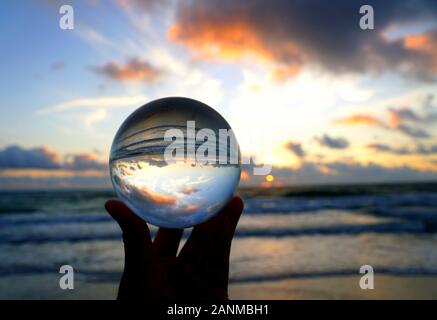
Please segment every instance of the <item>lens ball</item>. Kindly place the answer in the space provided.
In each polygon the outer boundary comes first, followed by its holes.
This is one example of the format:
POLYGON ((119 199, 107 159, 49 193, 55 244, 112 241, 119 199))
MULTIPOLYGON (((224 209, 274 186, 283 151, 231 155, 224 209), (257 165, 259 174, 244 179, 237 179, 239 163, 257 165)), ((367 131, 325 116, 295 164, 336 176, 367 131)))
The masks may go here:
POLYGON ((130 209, 147 222, 157 226, 172 228, 182 228, 189 227, 202 223, 217 214, 231 198, 239 182, 241 170, 241 159, 238 143, 230 126, 220 114, 207 105, 192 99, 177 97, 156 100, 146 104, 135 111, 125 120, 117 132, 112 144, 110 156, 110 173, 114 189, 118 196, 130 209))

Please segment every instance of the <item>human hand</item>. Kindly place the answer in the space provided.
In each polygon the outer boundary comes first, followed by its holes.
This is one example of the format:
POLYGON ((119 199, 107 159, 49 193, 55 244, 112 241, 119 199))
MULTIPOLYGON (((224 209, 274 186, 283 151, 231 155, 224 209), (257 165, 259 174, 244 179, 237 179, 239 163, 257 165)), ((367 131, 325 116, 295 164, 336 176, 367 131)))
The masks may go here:
POLYGON ((118 299, 185 300, 194 299, 211 300, 216 299, 223 300, 228 298, 229 256, 233 235, 244 206, 240 197, 234 197, 217 215, 210 220, 194 227, 192 232, 178 256, 176 256, 183 229, 176 229, 160 228, 153 242, 146 222, 139 217, 120 201, 116 200, 110 200, 106 202, 105 206, 110 215, 116 220, 122 230, 125 254, 125 263, 123 275, 120 282, 118 294, 118 299))

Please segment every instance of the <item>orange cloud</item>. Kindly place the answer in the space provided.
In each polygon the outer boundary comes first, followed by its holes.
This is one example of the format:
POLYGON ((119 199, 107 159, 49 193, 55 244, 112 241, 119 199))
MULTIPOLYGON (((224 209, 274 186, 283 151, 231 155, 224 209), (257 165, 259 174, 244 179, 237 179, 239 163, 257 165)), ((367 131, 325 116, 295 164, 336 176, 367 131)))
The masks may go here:
POLYGON ((426 45, 429 41, 429 36, 428 36, 424 34, 420 35, 409 35, 404 38, 404 47, 410 49, 416 49, 421 48, 426 45))
POLYGON ((141 191, 146 197, 157 204, 162 205, 175 205, 177 202, 176 198, 172 197, 173 196, 157 193, 152 191, 144 187, 141 191))
POLYGON ((146 61, 142 61, 137 58, 133 58, 128 60, 124 66, 115 62, 110 62, 98 67, 93 68, 96 73, 104 75, 112 79, 123 81, 152 81, 159 77, 162 73, 162 71, 154 67, 146 61))
POLYGON ((402 120, 398 115, 396 112, 389 112, 389 119, 388 121, 390 126, 394 128, 396 128, 400 126, 402 122, 402 120))
POLYGON ((349 125, 370 125, 381 126, 385 126, 385 124, 379 119, 371 115, 365 114, 354 114, 334 121, 337 123, 349 125))
POLYGON ((419 116, 414 110, 406 107, 398 109, 388 109, 388 121, 386 122, 368 114, 354 114, 334 121, 335 123, 349 125, 365 125, 376 126, 382 128, 395 130, 412 137, 417 138, 428 138, 431 136, 429 132, 419 127, 417 127, 417 124, 423 124, 433 120, 433 117, 428 118, 419 116), (412 126, 411 124, 415 124, 416 126, 412 126))
POLYGON ((186 204, 184 207, 183 211, 191 213, 197 211, 201 206, 202 205, 190 204, 186 204))
MULTIPOLYGON (((310 6, 304 6, 298 1, 248 1, 192 0, 176 2, 175 23, 168 30, 168 40, 179 43, 193 50, 199 58, 221 60, 235 60, 249 56, 257 58, 266 64, 274 79, 281 80, 294 76, 306 65, 320 67, 335 74, 352 72, 361 74, 365 72, 397 71, 406 76, 425 78, 435 77, 435 72, 431 72, 431 57, 437 55, 432 51, 435 46, 428 47, 433 37, 429 34, 419 37, 411 36, 405 39, 390 40, 380 35, 386 30, 405 21, 405 17, 400 13, 411 9, 408 0, 403 0, 396 4, 396 11, 393 4, 385 4, 378 7, 379 13, 385 16, 379 27, 380 32, 364 33, 358 28, 350 29, 353 19, 347 14, 354 5, 349 1, 333 6, 326 1, 318 1, 310 6), (339 32, 339 30, 348 30, 348 32, 339 32)), ((417 5, 415 20, 419 21, 423 18, 437 15, 436 8, 428 4, 421 7, 417 5)))
POLYGON ((288 78, 292 77, 297 76, 301 69, 300 65, 296 63, 297 64, 292 64, 275 68, 272 72, 273 79, 280 82, 284 81, 288 78))
POLYGON ((264 58, 270 58, 269 52, 265 50, 260 39, 257 35, 248 25, 243 22, 233 22, 220 28, 206 22, 199 26, 193 24, 189 25, 184 25, 176 24, 171 27, 168 32, 168 39, 181 43, 189 47, 196 48, 201 54, 203 58, 231 60, 242 57, 247 54, 252 54, 264 58))
POLYGON ((403 44, 405 48, 413 51, 417 51, 428 56, 431 61, 432 68, 437 72, 437 31, 432 31, 434 32, 430 32, 418 35, 407 35, 403 40, 403 44))
POLYGON ((54 151, 49 148, 50 147, 44 146, 42 146, 38 148, 40 150, 54 162, 59 162, 60 160, 60 156, 54 151))
POLYGON ((189 195, 191 194, 200 191, 197 188, 189 187, 185 188, 181 191, 184 194, 189 195))
POLYGON ((57 178, 80 177, 107 177, 107 172, 100 170, 81 170, 79 173, 77 170, 61 169, 54 170, 52 169, 0 169, 0 177, 6 177, 17 178, 21 177, 32 178, 57 178))
POLYGON ((275 43, 273 48, 262 39, 256 29, 244 21, 231 21, 218 27, 212 23, 204 20, 198 24, 182 24, 176 23, 169 29, 168 34, 169 40, 179 43, 196 50, 199 57, 203 59, 212 60, 232 61, 247 57, 254 57, 269 64, 272 70, 273 78, 277 80, 283 80, 291 76, 295 76, 300 70, 300 64, 299 62, 302 58, 302 53, 297 46, 290 41, 284 41, 280 43, 275 43), (286 63, 278 62, 278 56, 299 57, 299 59, 291 60, 286 63))
POLYGON ((99 161, 94 153, 89 152, 87 153, 72 155, 68 157, 69 159, 64 165, 65 168, 77 170, 87 170, 85 169, 101 170, 106 168, 106 164, 99 161))

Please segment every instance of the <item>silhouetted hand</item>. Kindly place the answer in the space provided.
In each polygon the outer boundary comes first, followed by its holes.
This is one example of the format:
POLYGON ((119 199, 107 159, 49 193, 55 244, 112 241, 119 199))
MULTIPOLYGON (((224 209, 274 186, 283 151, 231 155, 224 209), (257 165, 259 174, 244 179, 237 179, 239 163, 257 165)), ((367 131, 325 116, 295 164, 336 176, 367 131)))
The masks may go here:
POLYGON ((163 300, 200 299, 228 299, 229 258, 232 239, 240 216, 243 210, 243 203, 240 197, 234 197, 215 217, 208 221, 195 227, 178 256, 176 256, 183 229, 174 229, 160 228, 154 241, 152 242, 147 224, 119 200, 109 200, 105 205, 108 212, 118 223, 122 229, 125 253, 125 266, 118 293, 118 299, 159 299, 163 300))

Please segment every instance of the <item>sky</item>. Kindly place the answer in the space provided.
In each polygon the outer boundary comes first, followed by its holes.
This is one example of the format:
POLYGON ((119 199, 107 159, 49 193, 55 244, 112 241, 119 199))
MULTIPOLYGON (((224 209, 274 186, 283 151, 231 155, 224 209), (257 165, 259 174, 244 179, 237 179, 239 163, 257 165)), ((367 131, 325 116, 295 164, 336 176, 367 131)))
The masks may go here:
POLYGON ((113 137, 124 119, 138 107, 152 100, 168 96, 184 96, 200 100, 217 110, 230 124, 239 140, 243 156, 257 164, 272 164, 270 176, 254 176, 250 165, 244 165, 241 184, 269 186, 331 183, 417 181, 437 181, 437 3, 433 1, 330 1, 314 0, 310 1, 146 0, 95 0, 69 1, 74 10, 74 30, 64 30, 59 27, 60 9, 64 1, 26 1, 0 2, 1 83, 0 98, 0 189, 93 188, 110 187, 107 162, 113 137), (359 25, 360 17, 359 9, 364 3, 374 7, 374 30, 362 30, 359 25))

